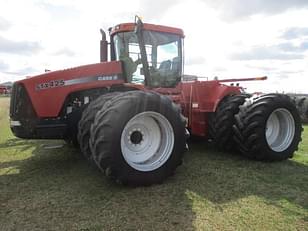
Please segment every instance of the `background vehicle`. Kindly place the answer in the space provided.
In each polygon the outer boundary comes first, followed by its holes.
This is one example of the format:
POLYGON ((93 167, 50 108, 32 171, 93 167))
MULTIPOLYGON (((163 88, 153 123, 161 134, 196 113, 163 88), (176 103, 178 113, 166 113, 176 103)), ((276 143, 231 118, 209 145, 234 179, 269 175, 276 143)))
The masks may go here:
POLYGON ((135 23, 120 24, 110 29, 110 61, 108 61, 108 45, 105 32, 102 31, 101 50, 101 62, 59 71, 50 72, 16 82, 13 87, 10 112, 12 132, 18 137, 29 139, 64 139, 79 146, 87 159, 95 164, 108 176, 122 183, 132 185, 147 185, 161 182, 173 173, 182 161, 183 154, 187 147, 188 130, 193 135, 211 139, 218 148, 229 150, 235 147, 246 156, 259 160, 281 160, 291 158, 300 141, 302 129, 298 112, 288 96, 277 94, 267 94, 254 97, 243 92, 242 87, 225 85, 224 82, 231 82, 266 79, 265 77, 239 80, 183 81, 183 44, 184 34, 181 29, 144 23, 137 17, 135 23))
POLYGON ((308 123, 308 95, 302 94, 288 94, 293 100, 295 104, 296 105, 303 123, 308 123))

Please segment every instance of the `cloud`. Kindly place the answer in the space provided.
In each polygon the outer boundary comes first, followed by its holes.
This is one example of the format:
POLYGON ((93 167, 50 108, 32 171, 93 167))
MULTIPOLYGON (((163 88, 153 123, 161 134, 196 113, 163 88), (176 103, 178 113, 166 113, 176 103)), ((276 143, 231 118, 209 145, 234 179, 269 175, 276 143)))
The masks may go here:
POLYGON ((308 40, 306 41, 305 41, 301 43, 297 46, 296 46, 293 44, 289 42, 282 43, 278 45, 277 44, 277 48, 281 49, 282 51, 291 52, 306 52, 304 51, 308 50, 308 40))
POLYGON ((300 70, 296 71, 278 71, 274 73, 271 77, 277 79, 288 79, 294 77, 294 75, 296 75, 304 73, 304 71, 303 70, 300 70))
POLYGON ((36 53, 42 49, 41 45, 37 42, 25 41, 15 41, 9 40, 1 36, 0 37, 0 53, 18 54, 25 55, 30 55, 34 53, 36 53))
POLYGON ((11 23, 5 19, 1 17, 0 18, 0 31, 5 31, 9 29, 11 27, 11 23))
POLYGON ((65 20, 74 19, 79 17, 81 13, 73 4, 67 4, 59 2, 55 2, 49 1, 51 2, 43 1, 42 2, 38 2, 37 5, 48 14, 55 20, 62 22, 65 20))
POLYGON ((298 50, 299 47, 294 46, 293 44, 289 42, 284 42, 286 43, 282 43, 276 46, 283 51, 290 52, 298 50))
POLYGON ((224 72, 228 71, 228 69, 224 67, 220 66, 218 66, 214 68, 214 71, 217 72, 224 72))
POLYGON ((155 0, 157 1, 149 0, 143 0, 141 1, 140 2, 140 7, 139 7, 142 14, 141 16, 143 16, 147 18, 147 20, 156 19, 158 18, 158 14, 160 18, 161 17, 168 12, 168 10, 172 7, 173 7, 180 2, 182 1, 178 0, 155 0))
POLYGON ((300 48, 305 51, 308 50, 308 41, 304 41, 306 42, 301 43, 300 48))
POLYGON ((186 61, 185 59, 185 65, 200 65, 205 63, 206 61, 205 57, 199 56, 193 56, 189 57, 186 61))
POLYGON ((276 67, 265 66, 255 65, 248 64, 244 66, 248 67, 246 68, 256 69, 266 72, 272 72, 278 70, 276 67))
POLYGON ((3 73, 10 75, 23 76, 30 75, 34 73, 37 73, 38 71, 38 70, 32 67, 23 67, 25 68, 18 69, 14 71, 4 71, 3 73))
POLYGON ((5 71, 9 69, 9 65, 6 63, 0 60, 0 71, 5 71))
POLYGON ((268 15, 279 14, 291 9, 299 9, 308 8, 308 0, 278 0, 280 1, 274 0, 251 0, 247 1, 239 0, 218 0, 214 1, 210 0, 203 0, 206 4, 216 9, 220 10, 221 15, 223 19, 230 20, 237 20, 244 19, 251 16, 259 14, 268 15))
POLYGON ((308 36, 308 27, 293 27, 286 29, 284 33, 283 33, 281 37, 288 40, 294 39, 305 36, 308 36))
POLYGON ((51 54, 53 55, 58 56, 62 55, 60 56, 65 56, 72 57, 76 55, 76 52, 75 51, 68 48, 63 48, 53 53, 51 54))
POLYGON ((246 61, 255 60, 295 60, 302 59, 306 56, 297 51, 302 51, 300 47, 296 47, 291 44, 286 43, 275 46, 259 46, 251 48, 250 50, 232 54, 230 58, 234 60, 248 60, 246 61))
POLYGON ((281 73, 275 76, 273 76, 274 78, 279 79, 287 79, 291 77, 286 73, 281 73))

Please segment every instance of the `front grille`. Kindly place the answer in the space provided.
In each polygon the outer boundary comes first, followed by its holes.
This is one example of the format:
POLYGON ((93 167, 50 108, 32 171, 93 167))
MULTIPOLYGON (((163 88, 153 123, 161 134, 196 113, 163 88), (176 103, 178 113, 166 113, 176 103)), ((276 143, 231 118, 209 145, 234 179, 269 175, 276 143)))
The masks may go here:
POLYGON ((20 86, 16 83, 14 83, 12 88, 10 102, 10 117, 14 117, 15 105, 16 104, 17 88, 20 86))
POLYGON ((21 120, 32 119, 36 117, 36 115, 33 109, 31 101, 25 88, 22 83, 14 83, 12 90, 10 105, 10 116, 12 120, 21 120))

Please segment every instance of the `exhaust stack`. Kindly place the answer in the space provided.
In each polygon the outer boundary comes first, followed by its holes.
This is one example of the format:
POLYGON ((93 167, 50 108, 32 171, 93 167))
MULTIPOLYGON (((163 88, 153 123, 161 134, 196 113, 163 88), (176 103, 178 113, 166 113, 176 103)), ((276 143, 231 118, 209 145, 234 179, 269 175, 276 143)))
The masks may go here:
POLYGON ((106 34, 104 30, 100 29, 100 31, 102 38, 100 41, 100 62, 104 62, 108 61, 108 43, 106 39, 106 34))

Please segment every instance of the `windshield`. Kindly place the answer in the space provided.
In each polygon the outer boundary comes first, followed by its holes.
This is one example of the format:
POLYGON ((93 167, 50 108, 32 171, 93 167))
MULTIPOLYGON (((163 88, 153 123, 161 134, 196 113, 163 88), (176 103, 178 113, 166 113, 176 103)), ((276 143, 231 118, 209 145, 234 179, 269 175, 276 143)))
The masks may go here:
MULTIPOLYGON (((182 44, 181 37, 177 35, 160 32, 148 31, 143 31, 143 35, 145 46, 147 62, 148 62, 150 76, 150 80, 147 81, 149 86, 156 87, 171 87, 176 85, 181 80, 182 66, 182 47, 181 49, 182 44)), ((115 53, 115 59, 123 62, 124 69, 128 82, 144 84, 145 78, 141 58, 140 47, 136 33, 132 32, 122 32, 117 34, 113 38, 115 53)))

